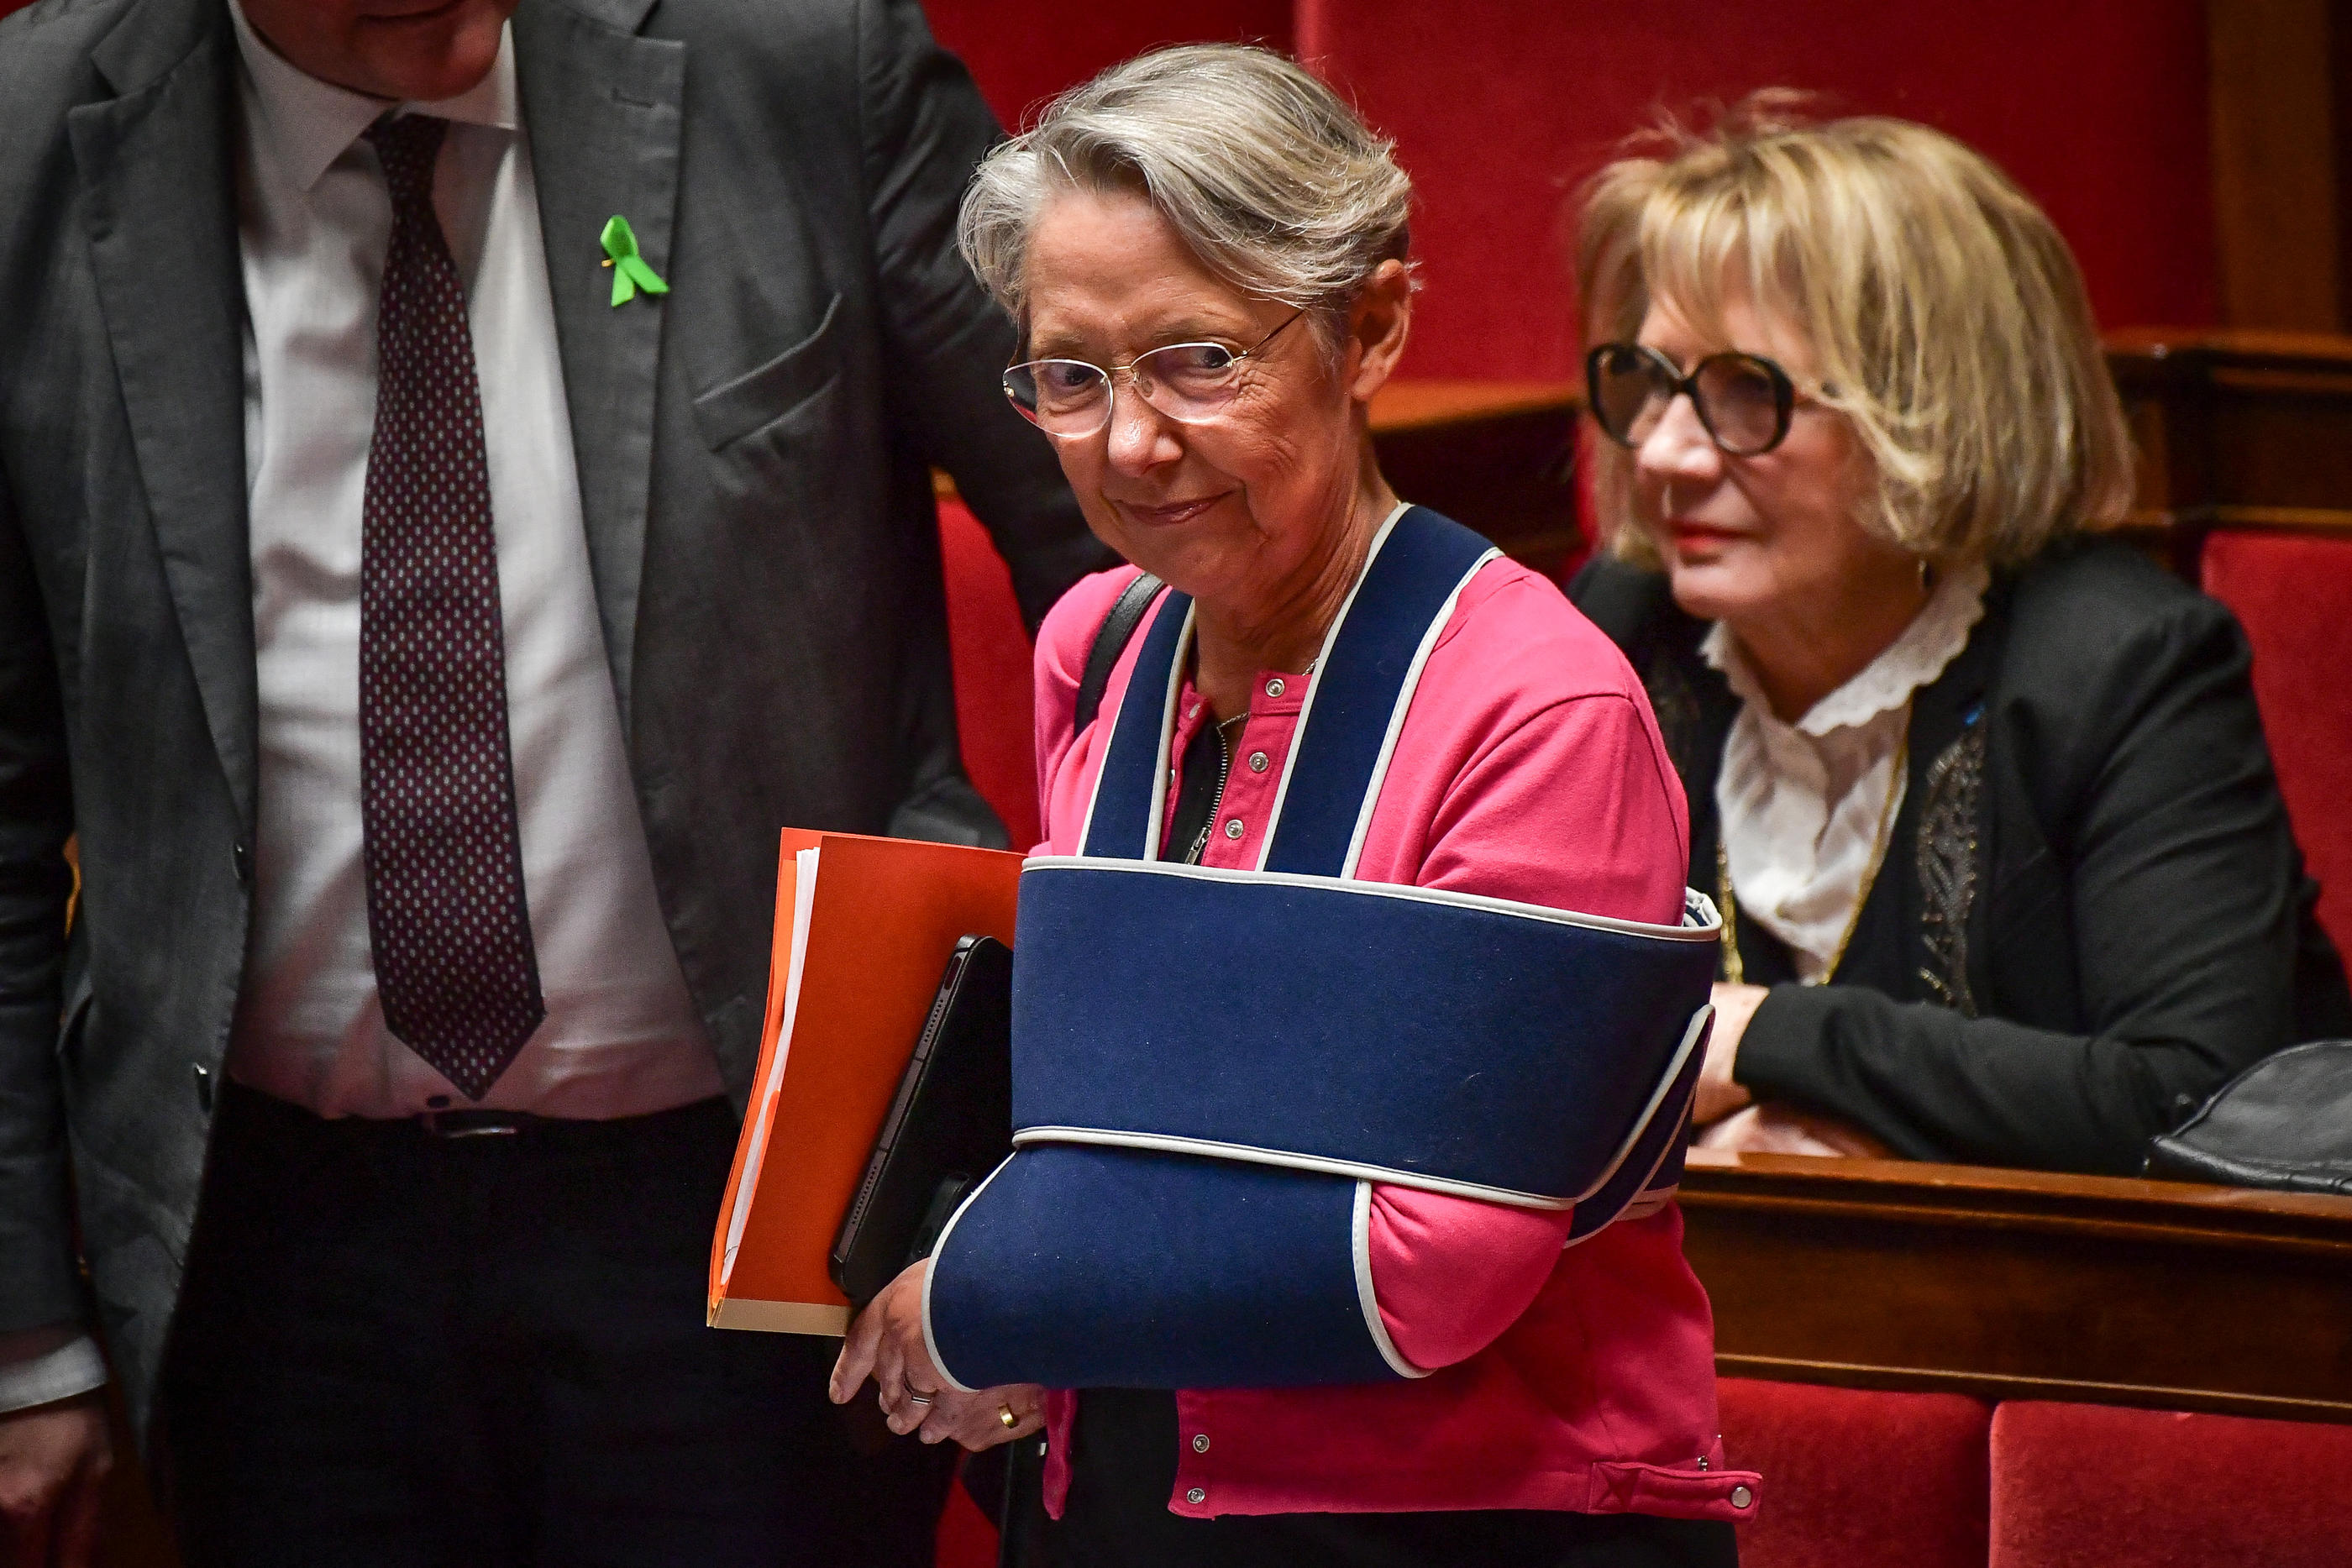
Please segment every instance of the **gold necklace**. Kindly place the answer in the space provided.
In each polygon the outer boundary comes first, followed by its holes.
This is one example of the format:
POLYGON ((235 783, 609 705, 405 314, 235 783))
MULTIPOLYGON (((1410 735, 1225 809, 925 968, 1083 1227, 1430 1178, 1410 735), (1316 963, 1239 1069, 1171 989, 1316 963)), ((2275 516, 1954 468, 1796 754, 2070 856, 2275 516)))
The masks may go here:
MULTIPOLYGON (((1842 934, 1818 984, 1832 980, 1846 953, 1889 848, 1897 801, 1907 773, 1908 733, 1911 706, 1905 705, 1903 728, 1875 833, 1871 859, 1842 934)), ((1716 852, 1722 966, 1726 983, 1744 984, 1744 964, 1738 944, 1738 915, 1720 820, 1716 852)))

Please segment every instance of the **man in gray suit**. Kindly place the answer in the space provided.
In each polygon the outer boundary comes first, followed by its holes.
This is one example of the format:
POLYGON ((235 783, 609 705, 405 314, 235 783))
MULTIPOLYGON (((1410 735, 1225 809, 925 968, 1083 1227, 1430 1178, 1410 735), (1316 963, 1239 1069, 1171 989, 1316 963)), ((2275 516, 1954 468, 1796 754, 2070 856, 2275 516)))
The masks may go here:
POLYGON ((35 1557, 79 1558, 105 1455, 98 1340, 152 1445, 197 1563, 923 1561, 944 1456, 862 1442, 823 1402, 829 1343, 702 1328, 703 1257, 758 1044, 780 825, 1002 842, 958 764, 929 465, 946 468, 998 538, 1031 620, 1098 557, 1049 453, 997 390, 1013 340, 953 254, 955 203, 997 128, 909 0, 48 0, 0 24, 0 1500, 35 1557), (68 931, 70 834, 79 838, 79 910, 68 931))

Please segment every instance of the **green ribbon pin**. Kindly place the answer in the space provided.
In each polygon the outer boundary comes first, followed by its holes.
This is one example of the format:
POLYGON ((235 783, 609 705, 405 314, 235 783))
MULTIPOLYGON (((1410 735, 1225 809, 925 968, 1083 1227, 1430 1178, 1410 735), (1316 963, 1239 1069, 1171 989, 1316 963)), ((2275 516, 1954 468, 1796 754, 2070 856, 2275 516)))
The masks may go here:
POLYGON ((604 265, 615 269, 610 305, 616 308, 633 299, 640 288, 652 295, 667 294, 669 286, 643 260, 632 228, 625 218, 617 214, 609 219, 602 233, 601 244, 608 258, 604 265))

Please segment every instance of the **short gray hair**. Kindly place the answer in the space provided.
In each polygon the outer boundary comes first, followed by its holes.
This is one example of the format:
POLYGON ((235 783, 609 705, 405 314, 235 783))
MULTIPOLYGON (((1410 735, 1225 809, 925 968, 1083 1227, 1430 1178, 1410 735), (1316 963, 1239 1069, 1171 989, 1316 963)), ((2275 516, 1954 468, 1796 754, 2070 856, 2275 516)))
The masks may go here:
POLYGON ((957 242, 983 287, 1018 320, 1025 320, 1024 261, 1034 223, 1051 197, 1066 191, 1129 192, 1144 195, 1208 268, 1245 293, 1318 312, 1323 334, 1384 260, 1407 258, 1412 183, 1392 159, 1392 142, 1378 136, 1330 89, 1290 59, 1260 47, 1188 44, 1157 50, 1118 65, 1054 99, 1033 128, 998 146, 980 165, 961 204, 957 242))

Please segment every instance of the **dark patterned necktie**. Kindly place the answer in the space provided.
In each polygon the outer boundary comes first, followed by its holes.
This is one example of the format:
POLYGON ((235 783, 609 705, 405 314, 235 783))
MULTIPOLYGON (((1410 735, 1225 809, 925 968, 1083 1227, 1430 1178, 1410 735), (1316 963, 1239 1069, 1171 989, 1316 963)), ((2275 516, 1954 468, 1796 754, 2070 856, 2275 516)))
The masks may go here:
POLYGON ((365 878, 374 977, 391 1031, 472 1100, 482 1099, 545 1017, 524 888, 508 727, 502 622, 480 401, 463 289, 432 203, 433 173, 447 121, 412 114, 371 128, 391 191, 394 223, 380 293, 378 399, 363 499, 359 704, 365 878))

